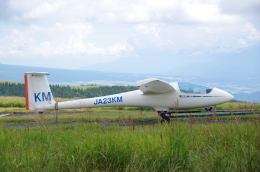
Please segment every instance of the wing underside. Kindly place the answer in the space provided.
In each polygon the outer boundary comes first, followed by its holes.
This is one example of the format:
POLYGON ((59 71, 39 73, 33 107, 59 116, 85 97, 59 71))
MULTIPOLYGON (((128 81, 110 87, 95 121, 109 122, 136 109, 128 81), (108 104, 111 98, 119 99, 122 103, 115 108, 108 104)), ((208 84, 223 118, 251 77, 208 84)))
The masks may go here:
POLYGON ((155 79, 151 78, 153 79, 148 79, 137 82, 137 87, 139 87, 139 88, 143 93, 144 94, 161 94, 173 92, 175 91, 175 88, 171 85, 170 84, 157 79, 155 79))

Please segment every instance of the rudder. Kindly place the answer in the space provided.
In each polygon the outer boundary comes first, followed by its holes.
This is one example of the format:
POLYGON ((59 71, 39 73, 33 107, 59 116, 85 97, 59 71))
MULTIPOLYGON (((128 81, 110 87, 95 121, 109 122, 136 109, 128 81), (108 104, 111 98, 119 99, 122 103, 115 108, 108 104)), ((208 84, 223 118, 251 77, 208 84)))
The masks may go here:
POLYGON ((25 91, 26 105, 26 109, 29 110, 36 110, 41 111, 55 109, 55 104, 56 102, 54 101, 46 75, 49 75, 49 73, 45 72, 27 72, 29 73, 24 73, 24 85, 25 91))

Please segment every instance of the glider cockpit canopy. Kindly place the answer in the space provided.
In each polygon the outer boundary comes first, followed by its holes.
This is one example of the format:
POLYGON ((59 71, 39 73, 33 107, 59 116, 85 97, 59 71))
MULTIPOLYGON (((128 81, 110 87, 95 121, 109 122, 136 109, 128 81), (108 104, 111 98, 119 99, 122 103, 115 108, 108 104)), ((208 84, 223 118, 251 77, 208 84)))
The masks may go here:
MULTIPOLYGON (((143 93, 144 94, 161 94, 168 93, 176 91, 176 88, 175 88, 170 84, 160 80, 153 78, 149 79, 142 80, 137 82, 137 86, 143 93)), ((179 88, 182 93, 186 93, 203 94, 207 94, 211 92, 212 90, 212 89, 208 87, 190 83, 188 82, 178 82, 178 84, 179 88)))
POLYGON ((194 84, 187 82, 178 82, 179 88, 182 93, 187 93, 202 94, 207 94, 211 92, 212 90, 213 89, 205 86, 194 84))

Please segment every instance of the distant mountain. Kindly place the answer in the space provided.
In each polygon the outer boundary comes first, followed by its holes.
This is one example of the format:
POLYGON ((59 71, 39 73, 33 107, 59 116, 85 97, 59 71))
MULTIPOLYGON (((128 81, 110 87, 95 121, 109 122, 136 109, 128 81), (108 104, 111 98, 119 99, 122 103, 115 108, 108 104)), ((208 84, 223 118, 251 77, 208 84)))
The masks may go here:
POLYGON ((81 81, 86 80, 84 81, 89 81, 93 80, 97 78, 102 79, 107 79, 111 78, 109 77, 107 72, 91 71, 82 71, 78 70, 62 69, 49 68, 37 67, 26 66, 12 65, 0 64, 0 79, 3 80, 7 80, 14 81, 23 82, 23 73, 28 72, 36 71, 39 72, 49 72, 51 75, 47 79, 51 82, 64 82, 77 81, 81 81))
POLYGON ((260 92, 258 91, 259 92, 247 93, 243 93, 233 94, 233 95, 235 98, 235 100, 249 102, 253 102, 260 103, 260 92))
POLYGON ((121 58, 115 61, 107 63, 103 63, 95 64, 90 66, 82 67, 81 69, 100 71, 120 72, 137 73, 158 73, 163 74, 194 77, 200 77, 211 78, 213 77, 223 79, 233 78, 235 79, 248 78, 257 79, 260 83, 260 76, 259 78, 260 68, 260 43, 251 47, 241 49, 236 52, 230 53, 219 53, 206 56, 204 55, 199 56, 199 55, 193 57, 189 56, 163 55, 165 54, 159 52, 155 53, 151 50, 150 54, 140 52, 138 56, 134 56, 126 58, 121 58))
POLYGON ((182 75, 182 74, 178 72, 170 73, 166 72, 173 68, 178 67, 177 63, 173 61, 172 56, 166 55, 159 53, 147 53, 139 52, 138 55, 134 55, 130 57, 122 58, 119 59, 111 62, 105 63, 100 63, 84 67, 81 67, 80 70, 89 70, 102 71, 119 72, 134 73, 138 73, 147 74, 152 73, 172 75, 182 75))
POLYGON ((241 49, 240 52, 232 53, 227 53, 229 54, 223 53, 217 54, 209 58, 213 60, 209 61, 207 66, 201 68, 202 70, 197 74, 203 74, 208 75, 213 77, 217 77, 221 78, 225 77, 241 79, 242 78, 249 78, 256 79, 260 82, 260 67, 259 69, 260 63, 260 44, 258 44, 254 46, 253 47, 241 49))
POLYGON ((0 64, 0 80, 6 80, 10 81, 23 82, 23 73, 28 72, 36 71, 37 72, 47 72, 51 74, 48 79, 51 84, 70 85, 85 85, 89 84, 112 85, 135 85, 136 81, 137 81, 149 78, 156 78, 165 80, 169 82, 173 82, 172 76, 171 77, 164 75, 156 75, 152 74, 148 75, 142 74, 115 72, 106 72, 87 70, 81 70, 61 69, 37 67, 26 66, 12 65, 0 64), (162 79, 167 78, 169 79, 162 79))
POLYGON ((248 79, 243 79, 209 77, 182 77, 174 75, 152 74, 140 74, 112 72, 106 72, 87 70, 80 70, 60 69, 48 68, 36 67, 24 66, 12 65, 0 64, 0 80, 6 80, 10 81, 23 82, 23 73, 26 72, 36 71, 39 72, 48 72, 51 74, 48 78, 50 84, 67 85, 86 85, 90 84, 109 85, 136 85, 136 81, 137 81, 149 78, 157 78, 164 81, 169 82, 188 81, 209 86, 212 87, 216 87, 227 91, 235 96, 235 100, 239 100, 249 102, 260 102, 259 97, 260 97, 259 92, 255 93, 251 93, 254 92, 259 91, 260 82, 256 80, 248 79), (242 92, 251 92, 249 93, 244 93, 242 92))

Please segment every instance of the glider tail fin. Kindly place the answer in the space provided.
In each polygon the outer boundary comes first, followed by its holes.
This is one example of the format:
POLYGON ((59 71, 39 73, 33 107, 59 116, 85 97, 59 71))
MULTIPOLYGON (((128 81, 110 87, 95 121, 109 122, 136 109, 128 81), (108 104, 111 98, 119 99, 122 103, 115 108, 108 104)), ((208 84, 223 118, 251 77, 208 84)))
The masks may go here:
POLYGON ((42 111, 47 110, 55 109, 55 104, 56 102, 54 101, 46 75, 50 74, 46 72, 29 72, 24 74, 24 85, 25 91, 26 105, 26 109, 29 110, 36 110, 40 112, 44 112, 42 111))

